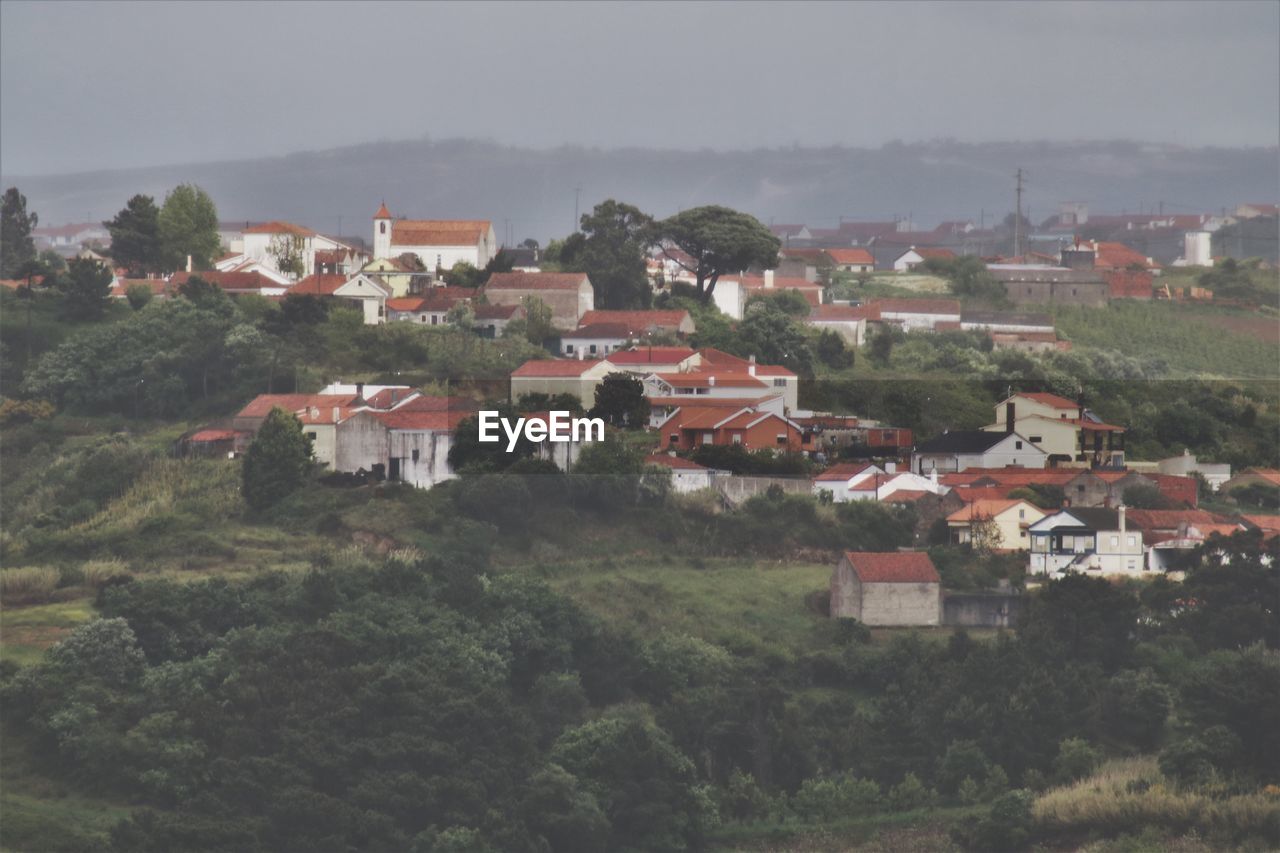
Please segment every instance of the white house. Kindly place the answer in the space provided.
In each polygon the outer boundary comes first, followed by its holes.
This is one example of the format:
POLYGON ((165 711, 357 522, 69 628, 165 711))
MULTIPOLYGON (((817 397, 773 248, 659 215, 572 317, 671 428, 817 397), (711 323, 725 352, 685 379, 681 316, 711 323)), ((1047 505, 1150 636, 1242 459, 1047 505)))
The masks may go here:
POLYGON ((1030 574, 1055 575, 1071 571, 1109 575, 1139 576, 1150 570, 1145 561, 1142 531, 1127 527, 1124 505, 1114 509, 1098 507, 1069 507, 1047 516, 1028 527, 1031 542, 1029 570, 1030 574))
POLYGON ((610 355, 614 350, 624 349, 632 343, 633 339, 626 324, 613 322, 598 322, 580 326, 575 330, 562 333, 560 338, 562 355, 574 358, 579 352, 590 358, 610 355))
POLYGON ((342 472, 379 471, 390 480, 404 482, 419 488, 428 488, 456 476, 447 460, 454 430, 472 412, 454 409, 423 411, 407 408, 403 410, 382 411, 364 410, 356 412, 338 423, 336 431, 336 451, 334 469, 342 472))
POLYGON ((956 258, 955 253, 948 249, 912 246, 893 261, 893 268, 895 272, 905 272, 912 271, 926 260, 931 259, 946 260, 956 258))
POLYGON ((645 464, 663 467, 671 471, 672 487, 675 492, 683 494, 713 488, 718 476, 728 476, 729 472, 720 471, 703 466, 684 458, 669 454, 652 454, 646 458, 645 464))
POLYGON ((317 272, 316 253, 338 251, 354 252, 351 248, 305 227, 286 222, 274 221, 246 227, 242 233, 242 253, 245 260, 255 262, 282 274, 281 261, 288 257, 295 257, 302 263, 302 274, 296 278, 309 276, 317 272))
POLYGON ((881 321, 900 324, 905 331, 939 331, 949 328, 960 329, 961 311, 960 304, 957 300, 938 298, 882 298, 873 300, 869 303, 869 307, 878 311, 881 321))
POLYGON ((1180 456, 1172 457, 1158 461, 1158 472, 1164 474, 1184 477, 1200 474, 1208 484, 1213 492, 1217 492, 1225 482, 1231 478, 1231 465, 1224 463, 1210 463, 1200 462, 1195 455, 1184 449, 1184 453, 1180 456))
POLYGON ((407 253, 415 254, 428 270, 450 270, 457 262, 466 262, 478 268, 484 268, 500 249, 490 220, 422 220, 394 219, 384 203, 374 216, 373 259, 395 258, 407 253))
POLYGON ((921 475, 931 472, 946 473, 959 472, 971 468, 1002 468, 1006 467, 1045 468, 1048 455, 1042 448, 1015 431, 996 432, 983 430, 950 431, 918 445, 912 455, 911 469, 921 475))
POLYGON ((815 495, 830 494, 832 501, 836 503, 877 499, 877 484, 879 476, 885 474, 884 470, 873 463, 843 463, 832 466, 813 479, 813 491, 815 495))
POLYGON ((804 322, 811 327, 821 330, 830 330, 839 334, 846 344, 853 346, 862 346, 865 342, 868 322, 880 319, 879 311, 872 306, 821 305, 812 308, 809 315, 804 322))

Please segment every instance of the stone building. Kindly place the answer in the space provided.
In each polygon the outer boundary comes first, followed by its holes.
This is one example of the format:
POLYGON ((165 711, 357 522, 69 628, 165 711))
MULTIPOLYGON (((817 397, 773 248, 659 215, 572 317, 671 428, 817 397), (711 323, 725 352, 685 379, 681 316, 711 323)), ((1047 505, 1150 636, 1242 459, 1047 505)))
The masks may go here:
POLYGON ((941 624, 941 579, 929 556, 922 552, 849 552, 842 555, 833 573, 830 588, 830 615, 837 618, 853 618, 869 626, 936 626, 941 624))

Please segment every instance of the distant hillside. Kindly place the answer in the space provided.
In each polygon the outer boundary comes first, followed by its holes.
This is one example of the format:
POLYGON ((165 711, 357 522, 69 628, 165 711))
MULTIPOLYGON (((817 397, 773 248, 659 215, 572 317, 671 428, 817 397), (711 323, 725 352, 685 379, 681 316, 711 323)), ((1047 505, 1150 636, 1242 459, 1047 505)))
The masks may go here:
POLYGON ((1276 149, 1189 149, 1129 142, 889 144, 878 149, 805 148, 716 151, 562 148, 538 151, 470 140, 419 141, 378 143, 264 159, 51 176, 3 176, 3 186, 18 184, 45 225, 110 217, 137 191, 159 196, 178 182, 195 181, 213 194, 223 219, 289 219, 324 231, 369 236, 369 220, 383 198, 395 213, 418 217, 482 217, 492 219, 501 238, 509 219, 512 238, 561 236, 572 228, 576 186, 581 186, 581 210, 609 196, 627 200, 658 216, 712 201, 746 210, 766 220, 832 227, 840 218, 879 219, 910 215, 922 228, 948 218, 1001 218, 1013 208, 1013 171, 1021 166, 1029 177, 1024 202, 1034 222, 1052 214, 1061 200, 1087 200, 1095 212, 1134 211, 1164 203, 1168 212, 1214 211, 1243 202, 1271 202, 1280 179, 1276 149))

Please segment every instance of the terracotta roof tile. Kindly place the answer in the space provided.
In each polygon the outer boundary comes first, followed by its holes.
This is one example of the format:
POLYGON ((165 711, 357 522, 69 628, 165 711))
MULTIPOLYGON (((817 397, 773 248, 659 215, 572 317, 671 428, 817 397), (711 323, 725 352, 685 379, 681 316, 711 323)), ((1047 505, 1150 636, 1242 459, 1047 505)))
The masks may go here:
POLYGON ((940 577, 927 553, 919 552, 861 552, 845 551, 844 555, 862 583, 940 583, 940 577))
POLYGON ((603 361, 599 359, 590 360, 557 359, 528 360, 511 374, 514 377, 575 377, 580 376, 603 361))
POLYGON ((491 227, 489 220, 395 220, 392 224, 391 244, 397 246, 473 246, 481 242, 491 227))
POLYGON ((486 290, 576 290, 588 279, 585 273, 517 272, 493 273, 485 286, 486 290))

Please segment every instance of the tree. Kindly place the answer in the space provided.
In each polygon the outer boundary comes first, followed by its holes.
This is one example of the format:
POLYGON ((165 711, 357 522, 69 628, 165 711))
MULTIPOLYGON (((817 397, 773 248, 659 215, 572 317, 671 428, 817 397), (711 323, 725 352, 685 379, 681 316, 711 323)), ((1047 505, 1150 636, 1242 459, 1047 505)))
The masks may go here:
POLYGON ((313 454, 310 440, 303 434, 301 422, 292 414, 276 406, 266 417, 245 455, 243 471, 243 491, 246 502, 252 509, 261 510, 270 507, 294 491, 306 481, 311 468, 313 454))
POLYGON ((825 329, 819 334, 816 351, 819 360, 830 367, 838 370, 850 367, 854 364, 855 356, 854 350, 846 348, 843 338, 836 332, 830 329, 825 329))
POLYGON ((11 187, 5 191, 0 207, 0 278, 12 278, 25 263, 37 258, 32 233, 38 222, 38 215, 33 212, 28 214, 26 208, 26 197, 15 187, 11 187))
POLYGON ((153 297, 153 293, 150 287, 144 284, 134 284, 129 286, 126 292, 126 298, 129 305, 135 311, 140 310, 152 301, 153 297))
POLYGON ((75 258, 70 261, 67 274, 58 278, 57 287, 63 297, 63 309, 67 316, 77 319, 94 319, 100 317, 105 311, 110 299, 110 293, 113 276, 110 270, 96 260, 84 258, 75 258))
POLYGON ((1003 536, 995 520, 990 516, 973 516, 970 522, 970 544, 972 549, 980 554, 989 555, 1003 544, 1003 536))
POLYGON ((596 390, 595 405, 590 411, 590 416, 604 419, 608 424, 621 428, 644 429, 649 416, 650 404, 644 393, 643 385, 638 378, 628 373, 618 372, 606 376, 596 390))
POLYGON ((944 259, 930 258, 920 265, 918 270, 942 276, 947 279, 952 293, 956 295, 970 297, 1004 305, 1007 301, 1007 293, 1004 285, 993 277, 981 259, 975 255, 944 259))
POLYGON ((208 268, 221 247, 218 231, 218 214, 213 201, 205 191, 193 184, 181 184, 168 194, 159 214, 159 225, 164 267, 170 270, 183 268, 189 255, 194 268, 202 269, 208 268))
POLYGON ((303 255, 304 241, 301 236, 294 234, 277 234, 272 237, 266 252, 275 259, 276 268, 280 273, 291 276, 295 279, 300 279, 305 273, 306 265, 303 255))
POLYGON ((132 276, 136 277, 159 271, 163 268, 163 259, 160 232, 160 210, 151 196, 139 194, 130 198, 125 208, 119 211, 113 219, 103 223, 111 235, 110 255, 117 264, 126 268, 132 276))
POLYGON ((704 301, 710 301, 720 275, 745 270, 753 266, 769 269, 777 266, 780 240, 755 218, 728 208, 713 205, 690 209, 657 223, 654 230, 655 237, 664 244, 680 249, 689 259, 664 250, 664 254, 695 276, 698 295, 704 301))
POLYGON ((198 275, 192 275, 178 286, 178 295, 196 304, 206 304, 220 300, 225 296, 219 286, 210 282, 198 275))
POLYGON ((771 302, 756 302, 749 307, 743 320, 738 327, 738 342, 736 348, 739 354, 755 355, 762 363, 786 366, 803 376, 812 376, 812 355, 804 331, 792 317, 771 302))
POLYGON ((548 338, 555 334, 555 329, 552 323, 553 311, 542 299, 531 295, 523 298, 522 302, 525 312, 525 334, 528 341, 536 345, 541 345, 548 338))
POLYGON ((591 213, 582 215, 580 231, 565 239, 558 258, 562 270, 586 273, 592 282, 597 307, 607 309, 636 309, 650 307, 652 296, 647 274, 646 253, 652 238, 652 218, 635 207, 610 199, 597 205, 591 213))

